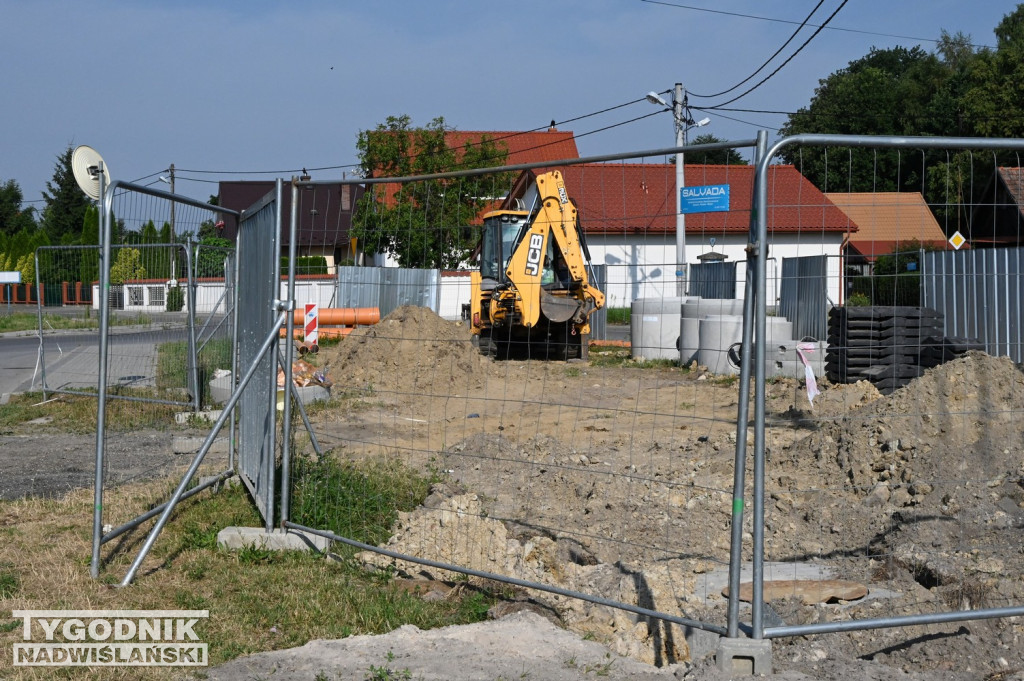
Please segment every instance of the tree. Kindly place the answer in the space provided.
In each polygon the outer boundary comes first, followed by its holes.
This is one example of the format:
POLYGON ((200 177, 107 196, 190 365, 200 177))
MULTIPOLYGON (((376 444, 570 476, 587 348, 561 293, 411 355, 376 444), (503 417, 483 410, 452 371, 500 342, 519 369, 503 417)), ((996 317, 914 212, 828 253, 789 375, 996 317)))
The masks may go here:
POLYGON ((22 209, 23 193, 17 182, 11 179, 0 185, 0 234, 12 235, 24 229, 34 230, 36 226, 33 208, 22 209))
MULTIPOLYGON (((684 160, 688 163, 726 165, 748 165, 747 161, 733 148, 711 151, 689 152, 685 154, 684 160)), ((691 141, 690 144, 715 144, 729 141, 718 138, 712 134, 701 134, 691 141)))
MULTIPOLYGON (((959 135, 958 97, 951 87, 953 70, 936 56, 916 47, 897 47, 884 50, 872 49, 868 54, 820 81, 810 104, 791 116, 779 132, 785 136, 806 133, 865 135, 959 135)), ((789 145, 781 154, 786 161, 793 164, 823 191, 882 191, 921 190, 922 168, 929 163, 918 155, 883 149, 830 149, 789 145)))
POLYGON ((1005 16, 996 29, 997 43, 996 50, 984 49, 967 66, 967 89, 964 99, 965 114, 975 125, 978 133, 984 136, 1001 137, 1019 137, 1024 135, 1024 5, 1019 5, 1015 11, 1005 16))
POLYGON ((142 279, 147 278, 147 272, 141 261, 141 254, 139 249, 129 248, 120 248, 114 261, 110 269, 110 283, 120 285, 127 281, 142 279))
MULTIPOLYGON (((392 254, 401 267, 454 268, 466 260, 479 240, 479 228, 475 226, 482 211, 507 192, 512 180, 511 172, 498 175, 418 181, 397 186, 374 184, 356 206, 351 235, 362 242, 364 251, 392 254)), ((485 135, 478 141, 458 149, 450 148, 446 141, 447 128, 442 117, 435 118, 424 128, 413 128, 409 116, 390 117, 373 131, 360 131, 357 143, 363 175, 368 178, 411 176, 504 165, 508 149, 485 135)))
POLYGON ((81 238, 81 245, 97 247, 83 250, 79 267, 79 281, 88 283, 99 280, 99 251, 98 246, 99 242, 99 210, 97 206, 91 205, 86 210, 81 238))
POLYGON ((195 261, 195 277, 225 277, 225 259, 228 253, 234 250, 234 243, 220 236, 221 232, 216 226, 213 220, 205 220, 200 225, 198 233, 198 240, 197 257, 195 261))
POLYGON ((65 152, 58 156, 52 180, 47 183, 47 191, 42 192, 46 203, 42 213, 41 225, 52 243, 57 244, 79 243, 85 210, 91 201, 78 186, 71 167, 72 149, 69 145, 65 152))

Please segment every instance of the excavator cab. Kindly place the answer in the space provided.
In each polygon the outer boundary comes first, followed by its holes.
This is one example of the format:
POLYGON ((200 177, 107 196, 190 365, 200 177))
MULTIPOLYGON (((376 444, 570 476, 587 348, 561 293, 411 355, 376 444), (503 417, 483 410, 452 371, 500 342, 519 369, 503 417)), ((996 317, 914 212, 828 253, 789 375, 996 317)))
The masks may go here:
POLYGON ((524 226, 528 226, 529 213, 522 211, 496 211, 485 216, 483 225, 480 256, 480 274, 484 284, 491 283, 491 287, 507 280, 505 273, 508 263, 517 243, 521 240, 524 226))

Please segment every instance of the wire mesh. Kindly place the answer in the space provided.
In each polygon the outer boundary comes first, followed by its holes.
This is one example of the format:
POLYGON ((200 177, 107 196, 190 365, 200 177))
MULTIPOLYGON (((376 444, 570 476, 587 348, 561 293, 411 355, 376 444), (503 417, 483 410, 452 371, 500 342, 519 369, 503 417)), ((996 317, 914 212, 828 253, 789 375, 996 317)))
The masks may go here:
MULTIPOLYGON (((904 626, 870 637, 870 648, 905 662, 914 656, 899 644, 925 623, 928 635, 943 639, 961 631, 961 620, 1002 616, 985 630, 995 637, 1014 636, 1012 618, 1024 602, 1024 556, 1019 549, 1022 518, 1024 374, 1009 351, 1019 348, 1020 336, 990 344, 946 319, 954 304, 987 320, 991 328, 1014 329, 1021 313, 1018 274, 1014 267, 965 267, 983 252, 990 261, 1011 262, 1023 241, 1019 208, 1005 181, 1019 171, 1017 141, 931 141, 916 149, 914 140, 826 140, 795 140, 781 155, 823 191, 823 195, 803 193, 794 200, 768 193, 767 215, 783 211, 802 216, 782 234, 768 227, 772 253, 784 260, 826 256, 833 265, 818 275, 803 274, 802 315, 820 308, 814 321, 827 330, 827 346, 794 344, 789 354, 811 368, 800 378, 778 376, 778 363, 766 361, 764 520, 764 635, 773 638, 821 632, 904 626)), ((854 648, 868 639, 843 636, 832 644, 854 648)), ((745 517, 747 531, 755 532, 753 516, 745 517)))
MULTIPOLYGON (((90 291, 90 296, 60 301, 64 309, 75 304, 97 319, 106 307, 106 338, 92 330, 72 347, 66 334, 42 334, 41 356, 45 390, 83 410, 102 414, 102 428, 95 447, 100 499, 114 488, 129 485, 132 492, 96 509, 101 522, 93 543, 109 545, 105 560, 119 560, 141 539, 136 530, 160 513, 205 437, 204 426, 210 422, 196 412, 213 409, 221 397, 215 379, 232 368, 234 327, 233 249, 197 249, 197 241, 217 234, 218 208, 191 201, 172 201, 168 195, 155 195, 132 185, 118 184, 103 209, 110 226, 109 288, 101 302, 102 249, 93 247, 39 249, 39 279, 59 281, 64 292, 90 291), (106 356, 106 385, 99 391, 103 351, 106 356)), ((227 433, 219 439, 204 462, 202 475, 223 478, 231 468, 227 433)), ((98 549, 94 547, 94 576, 98 571, 98 549)))
MULTIPOLYGON (((319 353, 304 357, 333 384, 329 402, 307 404, 322 457, 297 430, 291 482, 290 521, 389 552, 360 551, 357 557, 368 565, 412 576, 451 580, 461 573, 533 584, 543 602, 578 631, 591 634, 621 650, 634 648, 651 661, 687 660, 701 629, 724 633, 724 589, 730 548, 732 456, 736 440, 737 383, 734 375, 718 376, 672 359, 634 358, 628 345, 630 304, 637 296, 662 297, 675 292, 674 166, 660 158, 633 158, 625 161, 562 166, 566 191, 577 206, 591 262, 606 269, 603 293, 617 320, 606 333, 616 340, 589 347, 589 360, 555 360, 540 340, 518 352, 488 353, 457 306, 440 303, 439 312, 422 306, 399 306, 374 324, 358 324, 336 341, 321 336, 319 353)), ((452 179, 440 197, 419 181, 376 184, 365 196, 372 240, 364 239, 366 251, 385 250, 385 229, 395 242, 390 264, 443 268, 442 282, 470 275, 482 217, 523 181, 517 172, 473 177, 474 196, 493 197, 469 214, 457 206, 459 179, 452 179)), ((737 216, 689 216, 694 256, 713 248, 741 259, 749 231, 752 166, 727 165, 695 169, 690 184, 746 177, 746 193, 734 190, 737 216)), ((680 306, 654 325, 667 327, 674 347, 680 332, 680 306)), ((454 288, 462 305, 470 305, 470 288, 454 288)), ((357 280, 348 267, 338 299, 346 300, 345 283, 357 280)))

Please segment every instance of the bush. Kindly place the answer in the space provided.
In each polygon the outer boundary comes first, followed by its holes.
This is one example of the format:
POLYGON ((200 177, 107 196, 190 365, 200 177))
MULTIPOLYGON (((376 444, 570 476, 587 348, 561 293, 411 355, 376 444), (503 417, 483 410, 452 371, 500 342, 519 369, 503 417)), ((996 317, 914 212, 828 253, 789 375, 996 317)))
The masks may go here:
MULTIPOLYGON (((326 275, 328 272, 327 261, 324 256, 298 256, 295 262, 295 273, 301 275, 326 275)), ((288 266, 288 257, 282 257, 280 266, 282 275, 286 275, 288 266)))
POLYGON ((183 310, 185 295, 184 290, 179 286, 175 286, 168 289, 166 300, 166 309, 170 312, 177 312, 183 310))
POLYGON ((871 301, 869 297, 861 293, 853 293, 848 299, 846 304, 850 307, 866 307, 871 305, 871 301))

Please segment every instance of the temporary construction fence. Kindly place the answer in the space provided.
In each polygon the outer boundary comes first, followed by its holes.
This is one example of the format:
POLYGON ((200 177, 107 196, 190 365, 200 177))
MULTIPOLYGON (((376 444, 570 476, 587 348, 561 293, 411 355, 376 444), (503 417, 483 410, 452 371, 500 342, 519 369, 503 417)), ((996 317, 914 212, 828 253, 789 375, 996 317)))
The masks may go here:
MULTIPOLYGON (((240 269, 254 268, 252 328, 238 386, 226 408, 242 404, 241 424, 253 424, 240 470, 268 526, 310 532, 347 546, 362 563, 412 576, 486 578, 529 589, 572 629, 655 664, 681 662, 714 650, 728 671, 767 672, 772 639, 882 629, 904 637, 920 624, 945 635, 961 621, 1024 615, 1024 558, 1019 549, 1024 376, 1010 358, 973 350, 978 339, 958 336, 938 321, 946 303, 899 305, 907 286, 923 286, 921 247, 942 249, 958 231, 972 250, 1022 242, 1019 227, 997 225, 995 187, 1024 141, 804 136, 780 140, 770 150, 763 132, 759 139, 413 178, 357 180, 382 189, 366 195, 385 211, 391 196, 445 196, 446 202, 410 205, 418 212, 394 238, 427 246, 467 227, 455 196, 512 196, 519 172, 557 167, 578 210, 593 261, 608 267, 608 302, 676 294, 674 166, 663 162, 672 153, 686 153, 686 186, 731 186, 729 210, 687 215, 686 237, 694 253, 714 252, 746 266, 736 291, 743 314, 706 314, 698 322, 719 345, 702 347, 700 358, 736 344, 738 375, 714 375, 705 366, 633 360, 624 348, 593 352, 588 363, 490 359, 476 351, 465 323, 443 320, 421 307, 398 307, 374 326, 358 330, 314 359, 334 382, 331 402, 312 416, 301 409, 302 399, 283 399, 281 431, 275 429, 273 357, 278 356, 286 386, 293 386, 291 344, 278 348, 279 329, 293 332, 294 289, 277 299, 277 250, 267 239, 239 242, 240 269), (751 165, 701 165, 692 159, 727 148, 747 154, 751 165), (799 378, 768 379, 779 352, 802 367, 799 378), (791 304, 826 336, 806 343, 791 304), (855 278, 870 277, 865 294, 848 295, 855 278), (293 432, 296 412, 306 422, 308 441, 293 432), (901 211, 916 194, 917 213, 901 211)), ((199 467, 224 416, 197 454, 126 577, 128 583, 199 467)), ((254 234, 282 224, 277 196, 245 213, 254 234)), ((1003 265, 985 270, 985 290, 1012 291, 1018 271, 1003 265)), ((898 639, 881 639, 873 649, 899 656, 898 639)), ((292 192, 315 182, 292 181, 292 192)))
MULTIPOLYGON (((143 510, 135 517, 113 517, 113 511, 103 505, 104 494, 111 486, 169 478, 185 470, 178 453, 192 446, 165 431, 177 411, 184 417, 210 404, 209 382, 217 370, 231 370, 235 347, 234 254, 231 249, 200 248, 191 237, 179 244, 177 235, 193 236, 231 211, 152 188, 115 181, 100 193, 100 247, 46 247, 37 250, 37 274, 41 286, 47 281, 99 282, 94 298, 100 333, 59 334, 48 331, 40 306, 40 366, 44 394, 69 394, 98 399, 92 575, 99 575, 102 547, 164 511, 170 491, 152 483, 136 505, 143 510), (200 315, 196 309, 197 264, 202 264, 204 274, 229 281, 215 303, 200 315)), ((226 447, 211 462, 213 477, 203 485, 191 486, 183 496, 190 496, 233 474, 233 452, 226 447)))
MULTIPOLYGON (((743 499, 748 456, 737 448, 732 572, 738 576, 744 501, 752 501, 750 635, 754 640, 1018 616, 1024 612, 1024 563, 1015 546, 1020 526, 997 520, 1017 505, 1014 488, 1020 477, 1024 375, 997 345, 988 346, 992 353, 972 352, 979 339, 956 336, 942 319, 951 302, 926 283, 938 257, 951 262, 964 258, 957 248, 988 249, 989 262, 1004 262, 1022 240, 1019 207, 997 197, 1004 172, 1017 173, 1022 140, 861 137, 809 135, 778 140, 757 167, 758 217, 753 244, 770 244, 771 191, 767 165, 782 157, 825 190, 828 200, 806 206, 821 217, 798 226, 805 251, 818 251, 834 205, 848 218, 845 255, 858 254, 877 284, 870 295, 829 310, 827 375, 839 382, 820 391, 809 378, 799 403, 786 396, 789 415, 807 429, 806 437, 793 438, 792 427, 774 415, 779 391, 762 378, 769 347, 745 342, 743 360, 755 375, 753 485, 743 499), (869 602, 824 616, 812 623, 783 621, 769 603, 812 587, 836 588, 836 600, 869 602), (922 298, 901 296, 919 286, 933 293, 922 298), (948 252, 924 258, 920 249, 948 252)), ((1002 301, 1013 300, 1020 279, 1014 267, 993 267, 984 272, 967 268, 954 280, 947 275, 947 295, 981 288, 1002 301)), ((765 335, 768 300, 760 291, 754 301, 753 329, 745 326, 745 341, 765 335)), ((730 595, 729 636, 739 634, 738 602, 730 595)), ((757 252, 758 281, 765 290, 764 251, 757 252)), ((839 288, 863 272, 842 271, 839 288)))

